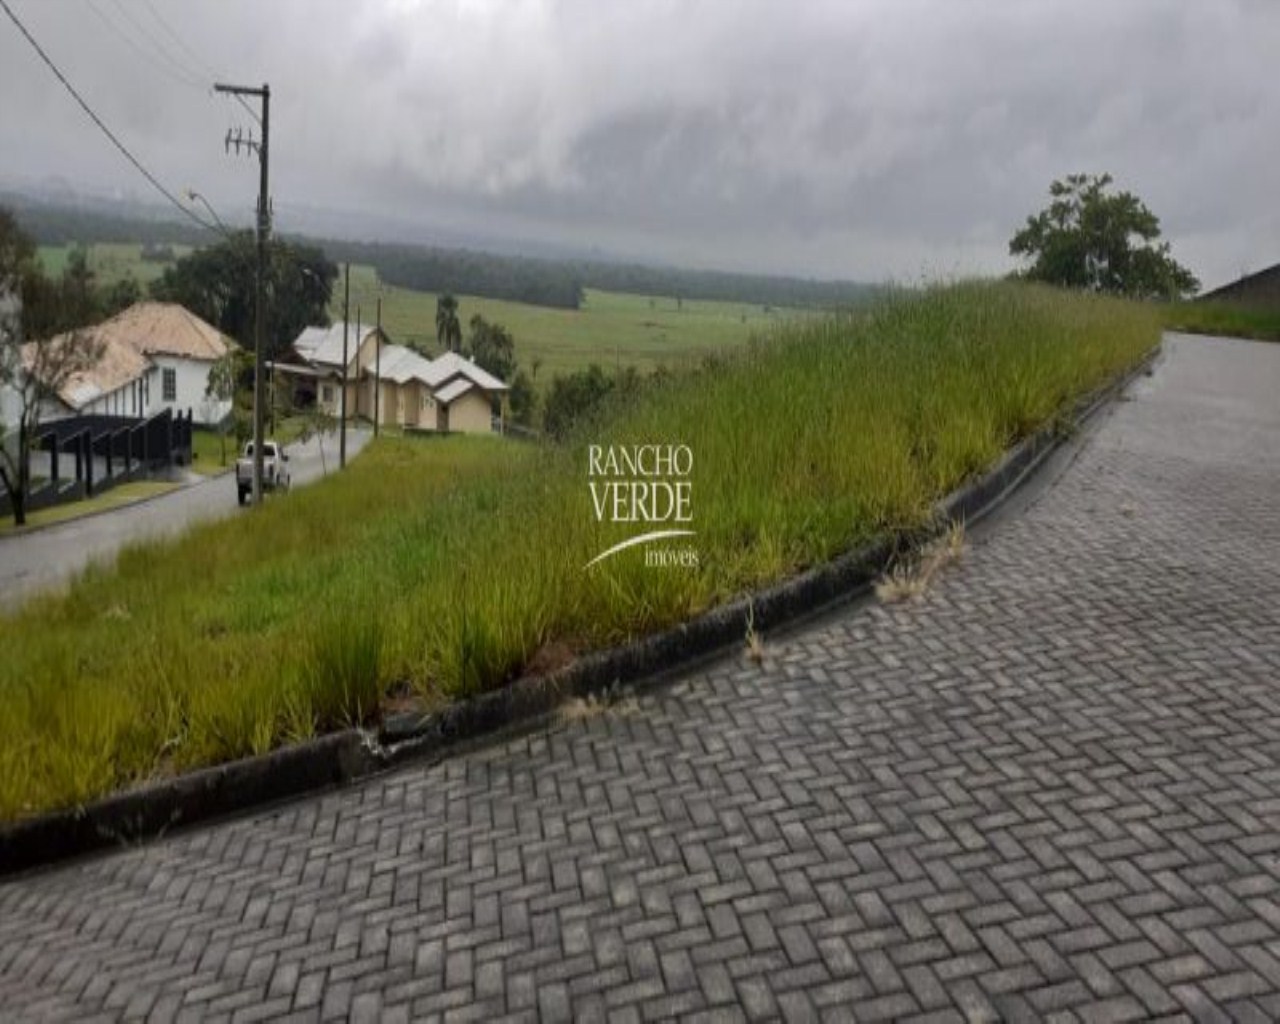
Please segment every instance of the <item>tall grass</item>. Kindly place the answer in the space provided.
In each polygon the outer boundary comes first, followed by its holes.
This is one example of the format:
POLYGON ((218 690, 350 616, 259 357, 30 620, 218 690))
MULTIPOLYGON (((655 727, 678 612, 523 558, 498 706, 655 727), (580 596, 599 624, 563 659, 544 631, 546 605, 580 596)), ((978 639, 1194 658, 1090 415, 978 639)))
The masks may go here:
POLYGON ((516 676, 548 644, 582 651, 650 632, 883 533, 921 524, 935 500, 1065 406, 1141 358, 1159 339, 1159 317, 1149 308, 1014 284, 969 284, 894 299, 862 315, 794 324, 696 372, 669 377, 613 408, 564 447, 532 448, 488 438, 382 439, 344 473, 229 521, 201 526, 178 540, 126 549, 114 567, 90 570, 63 595, 40 598, 0 623, 0 735, 0 818, 84 801, 151 776, 248 754, 353 722, 371 722, 388 687, 409 685, 432 704, 493 687, 516 676), (588 491, 586 444, 681 443, 691 447, 696 569, 646 569, 642 551, 630 550, 584 571, 592 556, 634 531, 595 520, 588 491))

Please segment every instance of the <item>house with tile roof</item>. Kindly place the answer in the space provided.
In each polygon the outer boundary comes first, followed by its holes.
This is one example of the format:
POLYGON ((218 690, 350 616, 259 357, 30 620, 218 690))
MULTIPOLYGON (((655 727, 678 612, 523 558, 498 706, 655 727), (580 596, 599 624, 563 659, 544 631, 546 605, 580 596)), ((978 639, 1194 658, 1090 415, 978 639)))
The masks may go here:
POLYGON ((287 388, 296 405, 314 404, 331 416, 342 416, 344 386, 346 418, 427 431, 489 433, 509 386, 457 352, 448 352, 433 359, 391 341, 376 327, 347 328, 345 372, 343 354, 343 324, 326 327, 307 327, 292 344, 288 358, 271 364, 277 387, 287 388))
MULTIPOLYGON (((148 418, 166 409, 175 413, 191 411, 196 422, 219 423, 230 411, 230 402, 211 402, 205 398, 209 372, 215 362, 229 354, 236 343, 177 303, 139 302, 100 324, 76 330, 75 334, 88 335, 101 349, 101 356, 95 365, 70 377, 59 390, 44 420, 73 415, 113 415, 148 418)), ((31 365, 34 342, 24 346, 24 362, 31 365)), ((70 332, 50 340, 56 345, 70 338, 70 332)))

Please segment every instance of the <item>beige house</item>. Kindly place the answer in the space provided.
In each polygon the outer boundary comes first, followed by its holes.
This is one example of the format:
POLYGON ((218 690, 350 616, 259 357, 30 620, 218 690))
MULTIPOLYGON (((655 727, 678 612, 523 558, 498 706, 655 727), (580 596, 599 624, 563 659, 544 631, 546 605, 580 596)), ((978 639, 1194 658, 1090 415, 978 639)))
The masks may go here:
POLYGON ((461 355, 450 352, 431 360, 412 350, 389 342, 377 328, 347 329, 346 385, 343 380, 343 325, 325 328, 307 327, 293 344, 290 358, 272 365, 278 388, 287 387, 298 405, 314 404, 334 418, 342 414, 342 387, 346 388, 346 418, 359 418, 409 429, 447 432, 488 433, 494 430, 495 411, 500 412, 507 385, 461 355))

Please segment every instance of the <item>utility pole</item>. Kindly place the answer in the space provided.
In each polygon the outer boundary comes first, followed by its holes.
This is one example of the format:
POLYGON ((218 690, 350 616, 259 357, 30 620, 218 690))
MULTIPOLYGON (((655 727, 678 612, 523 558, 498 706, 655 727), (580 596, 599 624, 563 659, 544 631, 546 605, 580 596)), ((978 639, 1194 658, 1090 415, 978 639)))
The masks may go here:
MULTIPOLYGON (((359 379, 359 356, 362 339, 362 330, 360 308, 359 304, 357 304, 356 330, 355 335, 356 347, 355 360, 357 364, 357 376, 356 374, 357 386, 359 379)), ((355 416, 359 417, 359 403, 357 394, 357 406, 355 416)))
POLYGON ((228 131, 224 147, 229 151, 234 144, 237 154, 243 145, 249 153, 257 153, 260 165, 260 183, 257 217, 257 263, 255 279, 255 327, 254 428, 252 501, 255 506, 262 502, 263 457, 264 366, 263 345, 266 248, 270 222, 268 187, 270 86, 264 83, 260 88, 215 83, 215 91, 240 97, 247 96, 257 97, 261 103, 261 141, 254 142, 251 130, 246 140, 239 129, 234 136, 228 131))
POLYGON ((349 275, 350 266, 349 262, 345 264, 344 279, 344 305, 342 377, 340 405, 340 469, 345 468, 346 454, 347 381, 348 345, 349 313, 349 288, 350 284, 349 275))
POLYGON ((380 367, 381 345, 381 310, 382 304, 381 298, 379 294, 377 301, 375 347, 375 365, 374 416, 374 437, 378 437, 380 416, 379 411, 381 384, 380 367))

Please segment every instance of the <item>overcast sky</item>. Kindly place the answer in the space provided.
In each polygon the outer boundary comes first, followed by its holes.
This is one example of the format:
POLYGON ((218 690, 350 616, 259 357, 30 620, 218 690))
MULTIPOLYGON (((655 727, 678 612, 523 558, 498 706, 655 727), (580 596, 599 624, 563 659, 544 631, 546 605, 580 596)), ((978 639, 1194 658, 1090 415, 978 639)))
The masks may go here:
MULTIPOLYGON (((393 216, 410 224, 583 246, 674 263, 876 280, 1006 271, 1008 238, 1045 199, 1050 180, 1075 171, 1109 171, 1158 214, 1176 255, 1209 286, 1280 261, 1280 78, 1280 3, 1275 0, 754 0, 529 0, 7 0, 40 43, 138 157, 171 189, 198 188, 227 216, 247 216, 256 191, 255 167, 222 152, 227 128, 252 123, 238 106, 209 92, 210 76, 272 85, 272 190, 282 222, 291 210, 316 205, 393 216)), ((60 178, 78 189, 146 194, 148 188, 75 105, 7 19, 0 16, 0 180, 60 178)))

